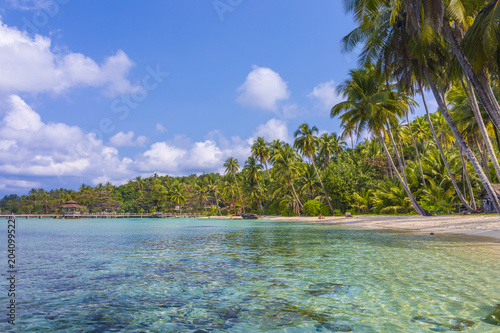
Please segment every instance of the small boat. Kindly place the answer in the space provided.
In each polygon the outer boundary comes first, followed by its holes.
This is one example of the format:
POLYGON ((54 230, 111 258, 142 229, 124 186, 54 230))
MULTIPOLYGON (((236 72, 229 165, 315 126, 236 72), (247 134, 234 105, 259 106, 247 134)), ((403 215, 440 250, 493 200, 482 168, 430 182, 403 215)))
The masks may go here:
POLYGON ((241 214, 241 217, 244 219, 258 219, 258 215, 256 214, 241 214))

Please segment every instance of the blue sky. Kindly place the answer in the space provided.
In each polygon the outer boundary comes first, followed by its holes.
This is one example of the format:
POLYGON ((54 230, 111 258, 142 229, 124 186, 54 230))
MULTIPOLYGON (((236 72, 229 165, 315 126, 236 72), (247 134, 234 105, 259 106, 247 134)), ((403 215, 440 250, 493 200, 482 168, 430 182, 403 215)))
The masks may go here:
POLYGON ((305 121, 323 131, 339 132, 339 122, 328 117, 330 108, 341 100, 334 87, 347 78, 348 71, 356 66, 356 54, 341 54, 340 39, 355 27, 351 17, 345 13, 340 0, 295 1, 231 0, 178 1, 0 0, 0 194, 25 193, 34 187, 53 188, 76 188, 83 183, 94 185, 108 181, 118 185, 138 176, 148 176, 154 173, 176 175, 220 171, 226 157, 235 156, 243 166, 252 140, 261 135, 269 140, 278 139, 290 141, 296 128, 305 121))

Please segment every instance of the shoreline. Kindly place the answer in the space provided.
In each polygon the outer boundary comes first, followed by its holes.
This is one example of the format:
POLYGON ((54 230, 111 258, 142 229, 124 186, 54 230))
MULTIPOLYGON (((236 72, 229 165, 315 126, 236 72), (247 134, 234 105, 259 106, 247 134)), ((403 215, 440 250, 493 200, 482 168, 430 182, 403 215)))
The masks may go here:
POLYGON ((267 216, 260 218, 264 220, 300 222, 345 225, 367 229, 388 229, 393 230, 408 231, 421 234, 447 234, 471 236, 495 242, 500 242, 500 215, 446 215, 426 217, 418 216, 369 215, 357 215, 350 217, 326 217, 320 221, 317 217, 285 217, 267 216))

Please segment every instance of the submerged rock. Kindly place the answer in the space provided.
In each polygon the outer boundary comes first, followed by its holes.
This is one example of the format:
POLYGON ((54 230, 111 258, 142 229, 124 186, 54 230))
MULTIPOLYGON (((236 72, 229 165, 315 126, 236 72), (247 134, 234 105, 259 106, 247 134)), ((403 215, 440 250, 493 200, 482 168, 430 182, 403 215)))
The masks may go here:
POLYGON ((475 325, 475 322, 466 319, 455 317, 440 317, 438 322, 432 318, 424 316, 416 316, 411 319, 412 322, 421 322, 433 325, 436 325, 429 330, 440 332, 449 331, 463 331, 463 329, 475 325), (448 321, 448 323, 440 322, 442 321, 448 321))
POLYGON ((490 324, 500 326, 500 304, 497 304, 495 308, 487 317, 483 319, 484 322, 490 324))
POLYGON ((343 293, 343 294, 347 293, 350 287, 351 286, 341 284, 331 283, 316 283, 318 284, 313 284, 308 286, 307 293, 313 296, 317 296, 332 293, 338 294, 343 293))
POLYGON ((333 323, 325 323, 321 324, 315 325, 317 331, 321 330, 320 329, 324 328, 332 332, 350 332, 353 330, 348 325, 333 323))

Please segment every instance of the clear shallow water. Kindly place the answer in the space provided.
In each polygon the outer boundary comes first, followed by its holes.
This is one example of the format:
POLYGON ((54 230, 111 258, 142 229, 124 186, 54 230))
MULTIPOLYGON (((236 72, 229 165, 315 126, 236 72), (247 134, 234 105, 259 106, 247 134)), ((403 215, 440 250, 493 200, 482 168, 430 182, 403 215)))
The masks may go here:
MULTIPOLYGON (((454 327, 425 323, 424 321, 458 326, 466 332, 500 332, 500 328, 481 321, 500 300, 500 245, 477 242, 449 236, 418 236, 387 231, 356 230, 350 227, 257 221, 172 220, 137 219, 121 220, 25 220, 17 219, 18 301, 16 330, 24 332, 251 332, 419 332, 448 331, 454 327), (465 327, 471 320, 474 326, 465 327)), ((7 305, 5 275, 7 260, 3 261, 0 307, 7 305)), ((15 331, 6 322, 5 315, 0 315, 0 331, 15 331)), ((4 223, 0 235, 6 244, 6 227, 4 223)))

